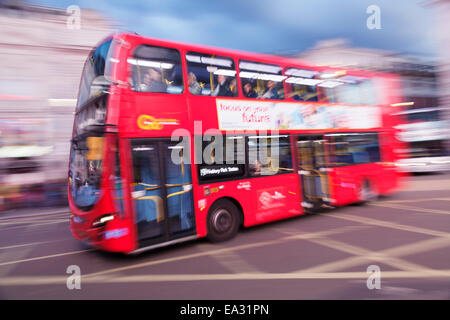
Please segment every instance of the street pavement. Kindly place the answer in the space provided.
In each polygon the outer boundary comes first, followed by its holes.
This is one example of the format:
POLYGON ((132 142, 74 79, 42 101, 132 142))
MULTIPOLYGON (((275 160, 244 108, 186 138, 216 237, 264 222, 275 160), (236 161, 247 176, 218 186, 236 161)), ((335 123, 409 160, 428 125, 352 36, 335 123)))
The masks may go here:
POLYGON ((401 191, 368 204, 343 207, 318 214, 299 217, 241 230, 237 237, 227 242, 214 244, 202 239, 132 256, 102 252, 85 246, 71 236, 68 221, 69 213, 59 210, 42 214, 27 214, 0 216, 0 299, 273 299, 450 299, 450 173, 413 176, 406 179, 401 191), (79 266, 81 274, 81 288, 69 290, 67 286, 68 277, 67 268, 72 265, 79 266), (368 273, 368 268, 380 273, 368 273))

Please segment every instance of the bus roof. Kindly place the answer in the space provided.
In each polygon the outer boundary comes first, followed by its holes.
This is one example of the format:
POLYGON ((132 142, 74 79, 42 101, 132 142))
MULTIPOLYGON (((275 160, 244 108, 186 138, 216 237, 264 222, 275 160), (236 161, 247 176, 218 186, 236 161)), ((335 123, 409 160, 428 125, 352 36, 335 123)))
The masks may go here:
POLYGON ((256 60, 260 62, 271 64, 279 64, 283 67, 314 69, 318 71, 340 71, 344 70, 349 74, 364 77, 374 77, 378 76, 387 77, 396 77, 396 75, 384 72, 363 70, 344 67, 343 68, 319 65, 319 66, 297 59, 269 54, 257 53, 233 49, 226 49, 217 47, 202 45, 197 45, 148 37, 143 36, 136 33, 117 33, 104 39, 101 43, 106 40, 112 37, 115 39, 120 39, 126 42, 130 40, 134 42, 135 41, 154 44, 155 45, 180 49, 187 51, 202 52, 214 52, 221 55, 235 57, 247 60, 256 60))

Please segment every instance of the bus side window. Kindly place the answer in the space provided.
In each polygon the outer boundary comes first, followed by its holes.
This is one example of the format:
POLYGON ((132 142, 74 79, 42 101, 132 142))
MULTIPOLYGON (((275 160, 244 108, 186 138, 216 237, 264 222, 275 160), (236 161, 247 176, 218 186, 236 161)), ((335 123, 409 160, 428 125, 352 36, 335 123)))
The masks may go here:
POLYGON ((379 142, 378 135, 374 133, 360 133, 362 134, 335 135, 331 134, 327 137, 328 141, 328 150, 330 165, 335 167, 350 165, 372 163, 381 161, 379 142))
POLYGON ((250 175, 253 176, 270 175, 293 172, 293 168, 291 148, 289 136, 272 136, 268 137, 258 136, 253 136, 248 138, 249 168, 250 175))
POLYGON ((332 103, 336 102, 335 88, 333 87, 328 87, 324 86, 329 84, 326 82, 324 82, 318 85, 318 101, 323 102, 328 102, 332 103))
POLYGON ((317 84, 322 81, 315 78, 318 73, 319 72, 311 70, 294 68, 287 68, 284 74, 289 78, 285 79, 287 90, 287 97, 299 101, 318 101, 318 97, 317 84))
POLYGON ((346 72, 342 70, 332 71, 326 71, 322 72, 316 76, 320 81, 317 86, 318 94, 318 101, 323 102, 335 103, 339 102, 339 95, 338 93, 339 89, 343 87, 347 82, 342 80, 342 75, 346 72))
POLYGON ((359 77, 346 75, 337 79, 343 84, 336 86, 336 101, 339 103, 346 103, 357 104, 374 105, 376 104, 375 89, 372 80, 363 77, 359 77))
POLYGON ((190 93, 196 95, 204 95, 228 97, 234 97, 238 96, 238 91, 235 66, 234 62, 231 58, 200 53, 192 52, 188 52, 186 56, 188 71, 188 88, 190 93))
POLYGON ((287 76, 282 75, 282 68, 277 65, 241 60, 239 63, 240 74, 239 75, 241 79, 243 95, 248 98, 271 99, 284 99, 285 95, 283 81, 287 76))
POLYGON ((131 71, 130 84, 134 91, 142 92, 165 93, 178 94, 183 92, 183 81, 181 61, 180 55, 178 51, 173 49, 148 45, 141 45, 135 49, 133 56, 127 59, 128 64, 131 71))
POLYGON ((199 180, 203 181, 222 180, 244 177, 245 173, 245 158, 246 154, 245 147, 245 137, 242 135, 216 135, 212 136, 204 136, 204 141, 196 146, 196 158, 201 160, 198 166, 199 180))

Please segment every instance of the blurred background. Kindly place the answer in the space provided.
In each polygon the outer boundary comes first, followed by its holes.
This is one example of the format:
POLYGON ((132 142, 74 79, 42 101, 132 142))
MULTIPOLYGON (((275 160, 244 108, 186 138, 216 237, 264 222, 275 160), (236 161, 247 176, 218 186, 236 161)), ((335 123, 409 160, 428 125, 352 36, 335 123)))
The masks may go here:
POLYGON ((314 64, 356 68, 395 73, 400 76, 402 90, 398 93, 405 103, 392 111, 402 115, 403 121, 401 139, 408 142, 408 150, 402 150, 407 157, 398 164, 405 172, 439 172, 450 170, 450 19, 450 0, 410 1, 335 1, 330 0, 310 1, 230 1, 214 3, 206 1, 34 1, 0 0, 0 213, 31 209, 67 206, 66 186, 70 137, 72 132, 73 114, 83 63, 92 47, 106 36, 116 31, 135 31, 145 36, 291 57, 314 64))

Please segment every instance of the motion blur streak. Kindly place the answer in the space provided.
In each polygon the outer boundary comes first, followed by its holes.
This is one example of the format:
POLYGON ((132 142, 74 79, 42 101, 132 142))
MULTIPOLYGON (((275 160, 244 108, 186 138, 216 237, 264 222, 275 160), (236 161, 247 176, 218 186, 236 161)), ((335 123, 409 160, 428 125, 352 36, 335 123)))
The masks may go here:
POLYGON ((68 29, 66 22, 69 16, 64 9, 36 6, 20 1, 0 1, 0 84, 0 211, 31 208, 67 206, 66 186, 69 147, 73 120, 73 114, 80 77, 84 61, 89 52, 99 39, 113 32, 112 24, 94 10, 83 10, 83 24, 81 29, 68 29))

